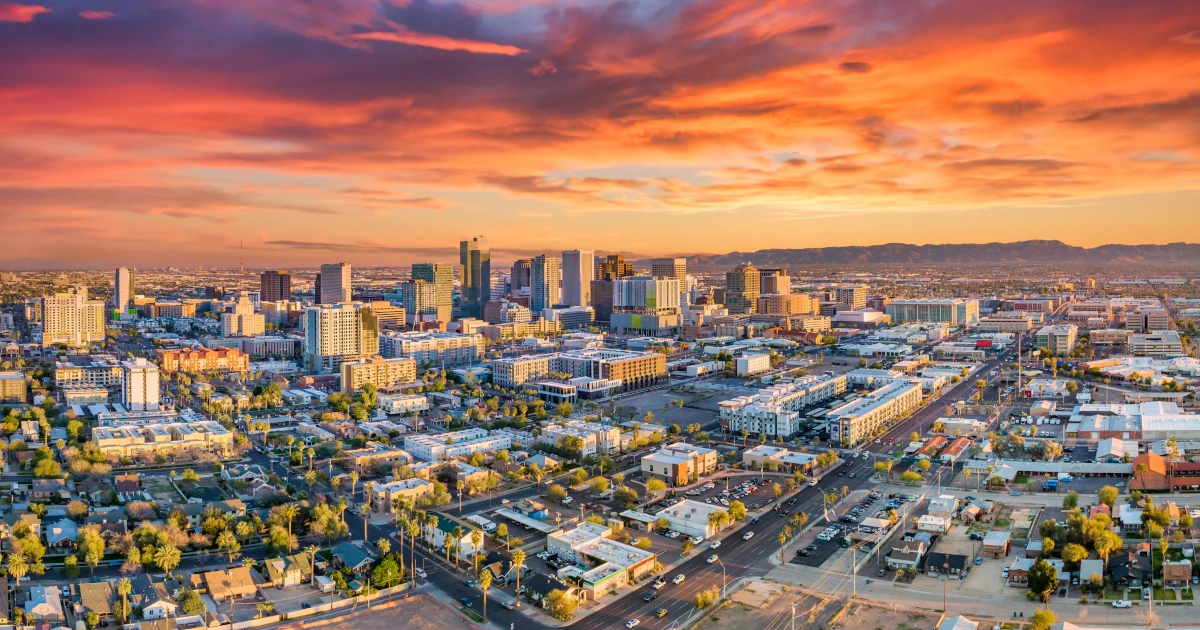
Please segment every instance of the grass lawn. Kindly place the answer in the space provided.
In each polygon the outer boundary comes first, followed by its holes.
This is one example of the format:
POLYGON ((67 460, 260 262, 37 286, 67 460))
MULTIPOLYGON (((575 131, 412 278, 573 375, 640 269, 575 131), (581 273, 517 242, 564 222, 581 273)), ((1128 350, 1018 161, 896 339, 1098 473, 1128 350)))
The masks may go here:
POLYGON ((1012 524, 1012 520, 1006 517, 1002 517, 995 520, 995 526, 998 528, 1007 528, 1012 524))
POLYGON ((1013 485, 1023 485, 1028 484, 1029 480, 1027 475, 1016 475, 1013 481, 1013 485))
POLYGON ((1167 559, 1171 561, 1180 561, 1184 558, 1182 549, 1171 548, 1167 550, 1167 559))
POLYGON ((1173 601, 1177 598, 1173 589, 1164 589, 1157 586, 1154 590, 1154 599, 1161 601, 1173 601))
POLYGON ((1021 531, 1013 533, 1012 537, 1015 539, 1028 539, 1029 533, 1025 531, 1021 531))
POLYGON ((1194 593, 1192 589, 1186 589, 1182 591, 1182 595, 1181 599, 1187 601, 1194 600, 1194 593))
POLYGON ((1124 591, 1120 590, 1105 590, 1105 599, 1116 600, 1123 599, 1125 595, 1124 591))
POLYGON ((482 622, 483 618, 480 614, 476 613, 472 610, 462 606, 460 606, 460 612, 472 619, 476 622, 482 622))

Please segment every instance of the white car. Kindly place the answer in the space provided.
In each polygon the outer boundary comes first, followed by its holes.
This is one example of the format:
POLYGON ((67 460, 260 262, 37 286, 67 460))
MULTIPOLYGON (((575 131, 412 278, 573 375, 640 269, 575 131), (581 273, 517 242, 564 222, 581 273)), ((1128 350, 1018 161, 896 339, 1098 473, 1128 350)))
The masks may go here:
POLYGON ((713 554, 708 557, 706 561, 708 564, 712 564, 718 561, 718 556, 715 554, 713 554))
POLYGON ((1112 603, 1112 607, 1117 608, 1131 608, 1132 604, 1129 600, 1118 600, 1112 603))
POLYGON ((624 625, 628 628, 633 628, 639 625, 640 623, 641 622, 637 619, 631 619, 624 625))
POLYGON ((701 536, 695 536, 691 538, 693 545, 698 545, 702 543, 705 539, 701 536))
POLYGON ((715 541, 710 545, 710 549, 716 549, 720 547, 721 545, 721 541, 715 541))
POLYGON ((749 540, 754 537, 754 532, 750 531, 747 531, 743 536, 743 540, 749 540))
POLYGON ((672 582, 677 585, 681 583, 685 580, 685 575, 681 573, 682 574, 679 574, 673 578, 672 582))

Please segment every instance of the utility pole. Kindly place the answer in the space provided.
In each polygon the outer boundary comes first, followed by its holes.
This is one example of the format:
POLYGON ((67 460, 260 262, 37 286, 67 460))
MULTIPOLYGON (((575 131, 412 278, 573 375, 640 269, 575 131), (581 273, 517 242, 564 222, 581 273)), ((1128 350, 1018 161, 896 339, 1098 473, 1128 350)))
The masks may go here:
POLYGON ((851 546, 852 556, 852 599, 857 597, 856 589, 857 587, 857 546, 851 546))
POLYGON ((791 606, 791 630, 795 630, 795 605, 794 602, 791 606))

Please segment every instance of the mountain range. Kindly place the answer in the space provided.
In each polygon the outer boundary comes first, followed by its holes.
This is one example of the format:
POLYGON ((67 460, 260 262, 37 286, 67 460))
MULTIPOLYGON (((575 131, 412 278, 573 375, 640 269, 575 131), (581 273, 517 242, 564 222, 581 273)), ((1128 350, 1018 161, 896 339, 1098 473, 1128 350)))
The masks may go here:
POLYGON ((1031 240, 1008 243, 918 245, 895 243, 878 245, 791 249, 766 249, 753 252, 732 252, 727 254, 687 256, 689 268, 732 267, 747 261, 759 267, 786 267, 806 265, 881 264, 1070 263, 1200 263, 1200 244, 1174 243, 1159 245, 1131 245, 1111 244, 1088 248, 1068 245, 1058 240, 1031 240))

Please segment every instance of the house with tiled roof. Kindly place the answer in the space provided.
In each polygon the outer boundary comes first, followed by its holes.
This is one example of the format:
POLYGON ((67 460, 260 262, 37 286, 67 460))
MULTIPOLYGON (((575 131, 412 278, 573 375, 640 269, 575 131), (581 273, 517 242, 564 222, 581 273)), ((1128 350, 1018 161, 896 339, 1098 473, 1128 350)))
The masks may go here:
POLYGON ((155 582, 145 573, 134 576, 131 580, 131 590, 130 599, 131 605, 141 610, 143 619, 149 620, 162 619, 174 616, 178 609, 178 605, 171 591, 164 582, 155 582))

